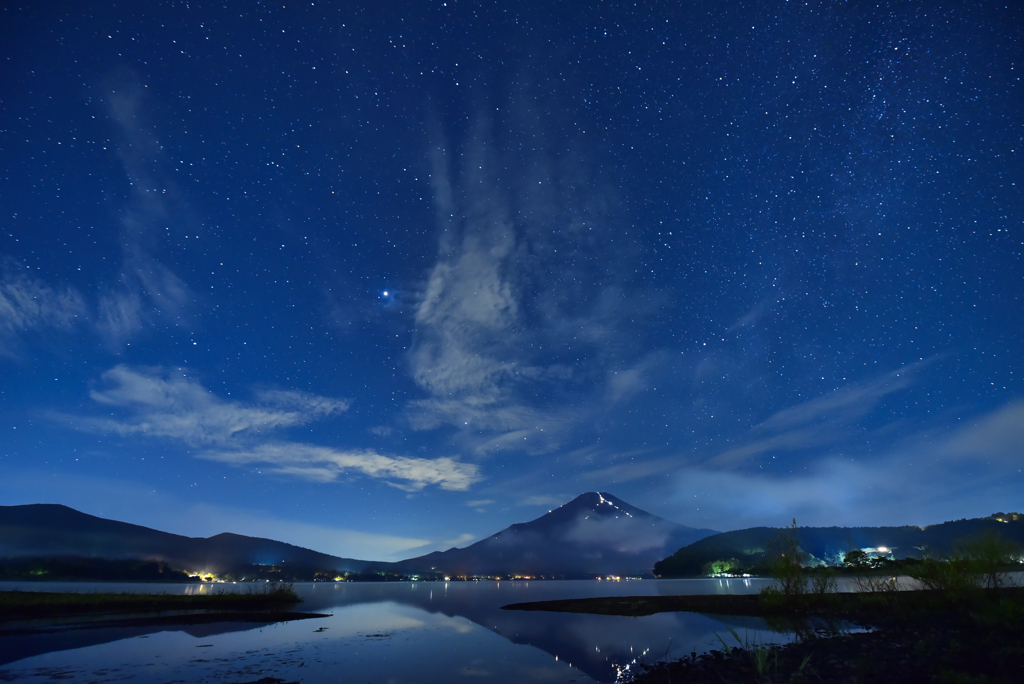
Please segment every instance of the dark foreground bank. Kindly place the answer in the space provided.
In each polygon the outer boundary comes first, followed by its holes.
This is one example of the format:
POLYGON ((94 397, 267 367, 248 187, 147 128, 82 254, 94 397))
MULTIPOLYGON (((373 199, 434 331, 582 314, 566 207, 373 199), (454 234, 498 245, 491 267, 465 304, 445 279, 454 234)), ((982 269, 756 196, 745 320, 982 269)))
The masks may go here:
POLYGON ((159 625, 192 625, 222 622, 252 622, 265 623, 325 617, 321 614, 296 612, 291 609, 302 601, 289 585, 278 585, 238 592, 218 592, 196 595, 117 593, 65 593, 12 591, 0 592, 0 635, 21 634, 77 629, 140 627, 159 625))
POLYGON ((760 616, 775 630, 796 632, 797 641, 780 647, 748 643, 741 634, 720 634, 722 648, 701 655, 693 654, 679 660, 644 666, 634 681, 643 684, 671 684, 677 682, 856 682, 860 684, 890 682, 944 682, 955 683, 1024 682, 1024 588, 1004 588, 996 590, 978 590, 955 595, 935 591, 848 593, 799 596, 797 600, 779 601, 755 595, 628 597, 570 600, 509 605, 509 610, 542 610, 635 616, 680 611, 725 615, 760 616), (871 631, 844 634, 843 625, 856 624, 871 631))

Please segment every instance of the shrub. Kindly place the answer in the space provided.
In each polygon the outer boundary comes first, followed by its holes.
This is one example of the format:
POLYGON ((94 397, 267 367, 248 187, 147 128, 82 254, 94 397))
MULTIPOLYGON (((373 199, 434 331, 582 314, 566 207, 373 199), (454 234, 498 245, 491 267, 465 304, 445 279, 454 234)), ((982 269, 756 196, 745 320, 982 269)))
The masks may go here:
POLYGON ((820 595, 837 592, 837 584, 836 573, 831 567, 820 571, 812 577, 811 592, 816 595, 820 595))
POLYGON ((993 589, 1005 586, 1007 579, 1006 566, 1012 563, 1015 550, 1012 544, 1006 542, 997 534, 988 532, 973 540, 966 542, 963 546, 963 552, 970 560, 973 572, 978 576, 978 581, 981 587, 993 589))
POLYGON ((854 581, 858 591, 864 593, 893 592, 899 590, 898 578, 890 573, 880 573, 876 571, 857 575, 854 581))
POLYGON ((924 588, 939 591, 955 596, 974 590, 985 588, 994 589, 1005 586, 1007 579, 1006 567, 1012 562, 1014 547, 995 534, 987 533, 975 539, 958 541, 948 556, 942 559, 927 555, 920 564, 910 570, 908 574, 924 588))

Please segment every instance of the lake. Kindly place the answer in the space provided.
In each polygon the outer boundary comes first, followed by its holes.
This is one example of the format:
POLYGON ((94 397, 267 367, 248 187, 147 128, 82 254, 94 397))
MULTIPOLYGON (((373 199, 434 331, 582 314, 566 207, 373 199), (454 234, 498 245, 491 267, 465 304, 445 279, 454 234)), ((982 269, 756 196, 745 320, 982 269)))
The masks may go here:
MULTIPOLYGON (((317 583, 295 584, 295 589, 304 600, 298 611, 330 613, 331 617, 272 624, 224 623, 190 626, 75 628, 25 635, 0 634, 0 681, 49 682, 60 679, 88 682, 252 682, 265 678, 309 684, 345 681, 368 684, 418 682, 626 682, 641 660, 649 662, 722 647, 718 636, 733 644, 730 628, 749 641, 788 642, 789 635, 772 632, 761 619, 668 612, 639 618, 499 610, 501 606, 519 602, 603 596, 756 593, 769 579, 702 579, 698 580, 474 582, 317 583)), ((235 588, 244 591, 248 584, 186 585, 0 582, 0 590, 196 593, 235 588)))

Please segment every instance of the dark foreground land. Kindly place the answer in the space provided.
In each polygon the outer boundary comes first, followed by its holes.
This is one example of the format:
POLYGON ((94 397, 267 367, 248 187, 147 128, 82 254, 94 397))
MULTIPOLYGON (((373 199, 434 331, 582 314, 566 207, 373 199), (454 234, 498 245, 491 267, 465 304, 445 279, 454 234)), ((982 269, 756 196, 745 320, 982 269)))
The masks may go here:
POLYGON ((275 586, 242 592, 217 592, 195 595, 118 593, 63 593, 10 591, 0 592, 0 634, 51 628, 56 620, 64 626, 81 626, 74 619, 81 618, 90 626, 165 624, 194 624, 225 621, 270 622, 317 617, 322 615, 291 611, 301 600, 290 586, 275 586))
POLYGON ((987 684, 997 682, 1024 682, 1024 588, 1006 588, 991 590, 977 590, 955 595, 936 591, 915 591, 806 595, 783 600, 751 595, 620 597, 513 604, 505 609, 532 610, 635 616, 678 611, 763 617, 774 630, 796 632, 797 642, 781 646, 745 643, 738 634, 722 634, 722 649, 648 666, 633 680, 640 684, 759 682, 822 682, 829 683, 938 682, 954 684, 987 684), (852 623, 871 631, 846 634, 839 626, 852 623))

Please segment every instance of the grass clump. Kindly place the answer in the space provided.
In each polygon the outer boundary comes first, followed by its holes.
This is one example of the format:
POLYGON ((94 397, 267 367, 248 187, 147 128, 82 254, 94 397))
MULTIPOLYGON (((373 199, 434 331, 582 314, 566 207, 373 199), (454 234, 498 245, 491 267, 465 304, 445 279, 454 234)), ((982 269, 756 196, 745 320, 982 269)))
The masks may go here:
POLYGON ((804 656, 795 673, 781 673, 779 667, 779 645, 770 643, 763 643, 756 640, 751 640, 747 634, 742 640, 735 630, 730 627, 729 632, 737 646, 730 646, 720 635, 716 636, 726 652, 741 657, 745 654, 749 659, 749 664, 753 681, 768 684, 783 681, 783 677, 789 680, 802 673, 812 657, 808 654, 804 656))

